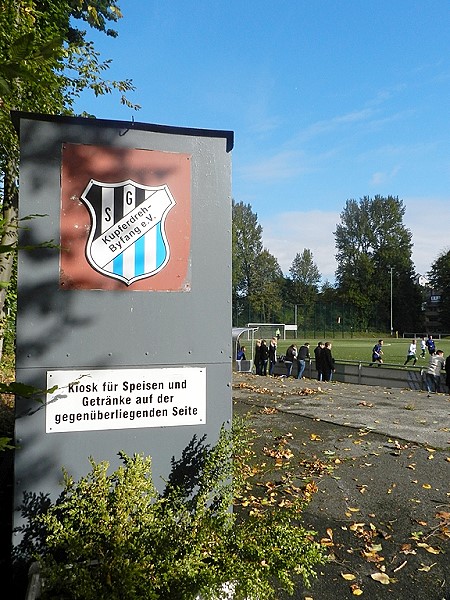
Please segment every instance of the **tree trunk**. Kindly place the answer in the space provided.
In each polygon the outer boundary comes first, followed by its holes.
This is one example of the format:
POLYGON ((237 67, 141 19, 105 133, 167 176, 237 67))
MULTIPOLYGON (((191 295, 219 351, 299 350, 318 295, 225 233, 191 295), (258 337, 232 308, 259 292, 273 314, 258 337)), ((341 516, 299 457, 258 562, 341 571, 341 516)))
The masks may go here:
MULTIPOLYGON (((4 175, 3 219, 3 223, 1 241, 2 246, 12 245, 16 246, 18 239, 18 190, 15 177, 16 165, 11 161, 7 163, 7 169, 4 175)), ((5 311, 5 302, 9 283, 12 275, 14 255, 16 250, 8 252, 0 252, 0 357, 0 361, 2 356, 4 332, 7 315, 5 311)))

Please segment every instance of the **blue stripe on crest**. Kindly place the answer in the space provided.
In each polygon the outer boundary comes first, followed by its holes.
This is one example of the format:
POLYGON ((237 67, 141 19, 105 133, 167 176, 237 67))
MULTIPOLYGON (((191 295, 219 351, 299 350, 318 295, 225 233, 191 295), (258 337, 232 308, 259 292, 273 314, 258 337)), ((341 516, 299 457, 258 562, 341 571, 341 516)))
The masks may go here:
POLYGON ((113 265, 112 272, 117 275, 123 275, 123 255, 122 253, 116 257, 113 261, 113 265))
POLYGON ((145 272, 145 236, 141 236, 135 243, 135 275, 138 276, 143 275, 145 272))
POLYGON ((156 268, 159 268, 163 263, 166 258, 166 248, 162 234, 161 227, 161 222, 159 222, 157 226, 156 239, 156 268))

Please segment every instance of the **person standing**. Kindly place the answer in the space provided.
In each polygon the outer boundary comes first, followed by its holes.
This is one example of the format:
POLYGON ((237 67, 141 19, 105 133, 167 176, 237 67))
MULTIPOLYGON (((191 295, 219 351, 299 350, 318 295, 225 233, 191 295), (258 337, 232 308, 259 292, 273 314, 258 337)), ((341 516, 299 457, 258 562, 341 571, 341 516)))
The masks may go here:
POLYGON ((417 347, 416 340, 417 339, 413 339, 409 346, 409 347, 406 359, 404 365, 405 366, 412 360, 414 361, 412 366, 415 366, 417 361, 416 350, 417 347))
POLYGON ((267 376, 267 368, 269 356, 269 349, 265 340, 261 340, 260 351, 260 374, 266 376, 267 376))
POLYGON ((237 353, 237 360, 246 360, 246 350, 245 346, 241 346, 243 347, 240 347, 237 353))
POLYGON ((285 363, 287 371, 286 377, 290 377, 292 372, 292 367, 295 360, 297 356, 297 348, 295 344, 291 344, 288 348, 286 352, 285 361, 285 363))
POLYGON ((435 352, 436 351, 435 342, 432 336, 433 335, 429 335, 427 340, 426 343, 427 348, 430 355, 433 355, 435 352))
POLYGON ((332 346, 331 342, 325 342, 324 347, 321 352, 321 361, 323 373, 323 381, 327 381, 327 382, 332 380, 332 375, 335 371, 335 359, 333 358, 331 350, 332 346))
POLYGON ((323 373, 322 374, 321 356, 321 352, 324 347, 324 343, 319 341, 317 345, 314 349, 315 363, 315 367, 317 371, 317 377, 318 381, 322 381, 323 373))
POLYGON ((260 350, 261 344, 261 340, 257 339, 255 344, 254 361, 256 375, 260 375, 261 374, 260 370, 261 362, 260 350))
POLYGON ((383 357, 382 345, 383 347, 384 342, 381 338, 374 346, 372 350, 372 361, 370 364, 371 367, 374 363, 378 363, 380 366, 383 362, 382 355, 383 357))
POLYGON ((427 347, 426 346, 426 341, 425 336, 422 336, 420 342, 421 353, 420 358, 425 358, 426 354, 427 347))
POLYGON ((310 345, 307 341, 299 348, 297 358, 298 368, 298 372, 297 379, 302 379, 303 375, 306 365, 306 360, 310 359, 309 347, 310 345))
POLYGON ((440 375, 441 371, 445 366, 445 361, 443 357, 443 350, 437 350, 430 358, 428 367, 426 373, 426 386, 428 394, 428 397, 430 397, 431 392, 438 393, 440 392, 440 375))
POLYGON ((269 375, 273 375, 274 374, 274 370, 277 359, 277 338, 273 337, 270 342, 269 345, 269 375))

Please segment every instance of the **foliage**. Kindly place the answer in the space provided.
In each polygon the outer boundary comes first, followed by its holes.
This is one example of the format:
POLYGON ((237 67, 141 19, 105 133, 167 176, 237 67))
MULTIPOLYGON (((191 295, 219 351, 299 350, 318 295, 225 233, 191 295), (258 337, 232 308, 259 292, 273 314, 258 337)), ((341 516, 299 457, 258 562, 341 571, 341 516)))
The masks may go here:
POLYGON ((446 332, 450 330, 450 250, 446 251, 443 251, 433 263, 429 272, 428 275, 430 283, 436 291, 441 292, 441 301, 439 307, 443 328, 446 332))
MULTIPOLYGON (((281 284, 283 275, 277 260, 268 250, 263 248, 262 237, 262 228, 258 221, 257 214, 253 213, 250 205, 233 202, 232 211, 232 274, 233 304, 235 311, 235 319, 237 323, 240 314, 249 315, 258 315, 257 321, 276 321, 281 310, 281 284)), ((249 322, 253 318, 247 318, 249 322)))
POLYGON ((306 584, 315 573, 314 566, 326 562, 323 549, 300 524, 301 512, 311 495, 293 486, 287 474, 280 473, 278 486, 271 487, 267 496, 248 509, 242 508, 250 505, 249 497, 253 498, 254 474, 261 471, 252 463, 251 434, 240 422, 230 432, 223 427, 217 444, 211 448, 195 438, 184 452, 180 461, 175 462, 163 493, 158 492, 152 480, 150 457, 120 455, 123 465, 109 476, 107 462, 97 464, 91 459, 92 471, 76 483, 66 472, 62 496, 35 520, 45 531, 44 549, 39 556, 45 583, 43 599, 62 598, 141 600, 194 600, 199 593, 206 600, 220 597, 225 582, 233 586, 235 599, 268 600, 275 597, 278 585, 292 593, 295 578, 300 575, 306 584), (229 510, 234 498, 247 515, 229 510))
POLYGON ((0 246, 3 250, 0 255, 0 281, 4 284, 0 292, 0 321, 4 323, 7 288, 13 274, 13 263, 17 240, 17 217, 18 139, 10 117, 10 111, 20 111, 53 114, 72 114, 74 102, 84 90, 90 90, 97 96, 118 91, 123 103, 133 108, 125 94, 134 89, 130 80, 108 81, 103 77, 111 61, 101 62, 92 42, 88 41, 86 31, 76 27, 74 23, 81 22, 114 38, 118 34, 106 26, 110 22, 115 22, 122 16, 116 0, 43 0, 38 3, 27 0, 3 0, 0 6, 0 179, 2 183, 1 198, 0 246))
POLYGON ((357 307, 359 311, 360 328, 382 323, 388 329, 390 310, 390 281, 389 274, 391 267, 395 275, 395 287, 393 291, 394 329, 403 330, 410 330, 416 326, 419 319, 420 303, 420 293, 414 282, 414 272, 412 260, 412 234, 403 224, 405 208, 402 200, 392 196, 384 197, 377 195, 373 198, 364 197, 357 201, 353 199, 347 201, 345 207, 340 216, 342 221, 337 225, 335 233, 338 266, 336 276, 341 298, 357 307))
POLYGON ((291 291, 293 303, 302 305, 302 316, 310 315, 313 304, 317 299, 318 293, 318 287, 320 280, 320 273, 318 268, 313 259, 313 254, 310 249, 304 248, 302 253, 297 253, 294 258, 289 271, 292 279, 292 287, 291 291))

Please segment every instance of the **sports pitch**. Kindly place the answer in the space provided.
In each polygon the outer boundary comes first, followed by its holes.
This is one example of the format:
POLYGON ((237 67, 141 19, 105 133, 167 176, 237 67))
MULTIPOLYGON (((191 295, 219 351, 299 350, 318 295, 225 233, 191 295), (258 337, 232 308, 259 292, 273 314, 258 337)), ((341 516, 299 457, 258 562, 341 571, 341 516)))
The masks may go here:
MULTIPOLYGON (((372 348, 379 338, 363 338, 343 339, 338 337, 326 339, 303 339, 303 338, 280 340, 278 344, 278 354, 283 355, 290 344, 295 343, 298 347, 305 342, 310 342, 310 353, 313 358, 313 350, 319 341, 330 341, 332 344, 332 354, 336 360, 344 360, 371 362, 372 348)), ((388 364, 402 365, 405 361, 411 340, 410 338, 391 338, 386 336, 382 338, 384 340, 383 351, 383 361, 388 364)), ((446 358, 450 353, 450 339, 435 339, 436 345, 436 349, 442 349, 446 358)), ((429 355, 427 351, 425 359, 420 358, 420 342, 418 338, 417 343, 417 362, 416 366, 428 365, 429 355)), ((411 361, 408 365, 412 365, 411 361)))

